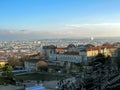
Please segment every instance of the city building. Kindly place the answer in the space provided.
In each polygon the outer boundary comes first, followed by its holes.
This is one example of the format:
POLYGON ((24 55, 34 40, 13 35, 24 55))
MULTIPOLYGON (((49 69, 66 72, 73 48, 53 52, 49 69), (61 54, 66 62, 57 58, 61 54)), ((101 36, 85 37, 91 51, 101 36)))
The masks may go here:
POLYGON ((112 57, 115 53, 116 47, 115 47, 112 45, 103 45, 99 46, 87 45, 75 46, 71 44, 70 46, 69 44, 67 48, 54 48, 50 46, 45 46, 50 48, 42 48, 44 49, 46 54, 49 58, 49 60, 56 61, 64 61, 76 63, 86 62, 87 60, 91 60, 91 58, 92 58, 99 54, 100 53, 105 55, 106 56, 110 56, 112 57))
POLYGON ((24 66, 26 70, 31 71, 37 71, 38 70, 38 66, 37 68, 39 62, 41 61, 38 59, 28 59, 30 60, 26 60, 24 63, 24 66))

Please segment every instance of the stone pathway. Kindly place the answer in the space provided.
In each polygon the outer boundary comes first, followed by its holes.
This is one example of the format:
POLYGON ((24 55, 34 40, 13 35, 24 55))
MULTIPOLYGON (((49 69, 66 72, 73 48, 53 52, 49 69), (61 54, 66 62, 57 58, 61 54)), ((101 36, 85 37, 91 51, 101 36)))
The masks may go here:
POLYGON ((54 90, 57 85, 57 82, 59 81, 45 81, 43 84, 45 87, 46 88, 49 90, 54 90))
MULTIPOLYGON (((57 85, 57 82, 59 81, 44 81, 43 84, 44 87, 45 85, 46 90, 54 90, 57 85)), ((15 86, 11 85, 3 86, 5 85, 0 85, 0 90, 18 90, 24 88, 23 86, 15 86)), ((23 83, 27 86, 35 86, 37 84, 34 82, 30 83, 23 83)))
POLYGON ((18 90, 24 87, 21 86, 15 86, 11 85, 3 86, 5 85, 0 85, 0 90, 18 90))

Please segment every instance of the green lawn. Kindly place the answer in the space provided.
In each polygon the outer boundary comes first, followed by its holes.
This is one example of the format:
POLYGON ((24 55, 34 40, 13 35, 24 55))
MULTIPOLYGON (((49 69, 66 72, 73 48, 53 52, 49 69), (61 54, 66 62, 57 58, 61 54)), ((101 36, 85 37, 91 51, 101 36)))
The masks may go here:
POLYGON ((44 74, 34 73, 32 74, 27 74, 16 76, 14 77, 18 80, 22 80, 20 79, 25 80, 59 80, 65 77, 62 75, 63 76, 57 75, 53 74, 55 75, 51 74, 44 74))

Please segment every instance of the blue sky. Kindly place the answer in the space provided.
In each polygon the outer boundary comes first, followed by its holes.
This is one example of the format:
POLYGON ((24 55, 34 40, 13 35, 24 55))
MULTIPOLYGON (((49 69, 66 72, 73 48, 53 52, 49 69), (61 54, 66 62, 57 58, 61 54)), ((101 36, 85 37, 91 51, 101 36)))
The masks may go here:
MULTIPOLYGON (((99 26, 90 31, 92 32, 96 31, 96 33, 98 33, 97 30, 101 28, 103 29, 107 29, 103 27, 107 24, 108 28, 112 24, 112 30, 114 26, 115 28, 117 23, 117 27, 120 25, 118 25, 120 22, 120 0, 0 0, 0 29, 3 30, 13 30, 12 33, 15 29, 15 31, 26 30, 32 30, 44 32, 43 31, 49 32, 56 31, 56 32, 61 30, 63 32, 69 33, 71 32, 75 34, 73 31, 76 29, 75 25, 76 26, 78 31, 78 25, 80 26, 82 25, 86 27, 85 25, 87 24, 91 24, 88 26, 91 28, 92 26, 97 25, 98 25, 99 26), (71 31, 71 27, 72 25, 72 29, 71 31), (101 24, 101 27, 99 27, 100 26, 101 24), (67 32, 66 30, 67 27, 67 32)), ((85 30, 82 28, 80 28, 81 31, 79 32, 83 32, 85 30)), ((85 31, 88 33, 89 29, 85 31)), ((93 34, 91 32, 90 36, 93 34)))

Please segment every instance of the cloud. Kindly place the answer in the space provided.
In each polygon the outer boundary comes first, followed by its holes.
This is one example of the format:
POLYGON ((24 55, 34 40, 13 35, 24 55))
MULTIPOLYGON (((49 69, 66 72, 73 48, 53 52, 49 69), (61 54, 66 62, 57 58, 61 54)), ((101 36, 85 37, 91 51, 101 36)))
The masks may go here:
POLYGON ((65 25, 66 29, 71 30, 79 30, 85 32, 83 31, 89 32, 89 30, 92 34, 92 32, 96 32, 96 33, 100 31, 102 31, 104 34, 104 31, 110 31, 114 32, 114 30, 115 30, 119 31, 120 29, 120 23, 101 23, 99 24, 69 24, 65 25))
POLYGON ((29 34, 33 32, 30 30, 9 30, 11 31, 7 31, 10 32, 12 34, 29 34))
POLYGON ((52 38, 74 38, 89 37, 93 36, 94 37, 116 37, 120 36, 120 23, 101 23, 99 24, 68 24, 59 28, 50 29, 42 30, 43 29, 38 30, 30 29, 14 30, 5 30, 1 29, 0 32, 0 39, 12 39, 10 40, 17 39, 38 39, 49 38, 47 39, 52 38))
POLYGON ((109 27, 107 26, 112 27, 117 27, 115 26, 120 27, 120 23, 98 23, 96 24, 66 24, 65 27, 72 27, 70 28, 74 27, 73 28, 86 27, 94 27, 92 26, 99 27, 109 27))
POLYGON ((66 29, 79 33, 81 33, 82 37, 84 35, 94 36, 98 37, 102 37, 105 36, 103 37, 108 36, 108 37, 115 36, 120 36, 120 23, 102 23, 98 24, 69 24, 65 25, 66 29))

